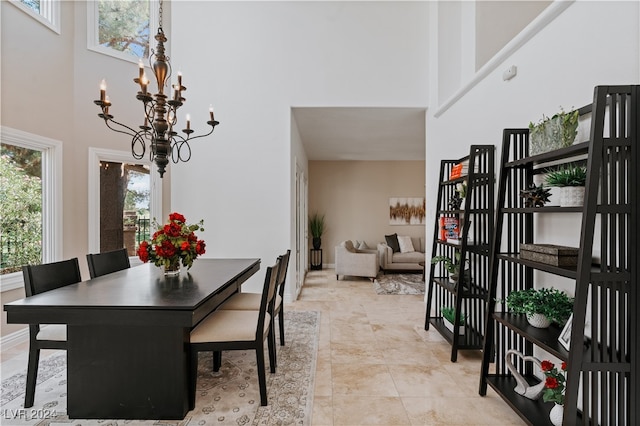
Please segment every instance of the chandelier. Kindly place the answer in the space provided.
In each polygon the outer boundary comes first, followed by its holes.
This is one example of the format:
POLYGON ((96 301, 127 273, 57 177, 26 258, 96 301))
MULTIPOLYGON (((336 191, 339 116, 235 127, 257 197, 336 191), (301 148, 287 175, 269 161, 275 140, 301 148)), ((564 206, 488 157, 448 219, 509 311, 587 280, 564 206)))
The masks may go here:
POLYGON ((167 40, 162 28, 163 1, 159 3, 159 27, 155 39, 158 43, 149 58, 149 64, 154 74, 157 84, 157 93, 151 95, 148 91, 149 81, 146 76, 142 59, 139 63, 139 75, 132 80, 141 87, 135 98, 143 103, 144 115, 144 124, 140 126, 138 130, 114 120, 114 116, 108 112, 112 105, 106 93, 106 83, 104 78, 100 85, 100 99, 93 102, 102 109, 98 116, 103 119, 107 127, 113 131, 131 136, 131 152, 135 159, 143 159, 148 148, 149 150, 149 159, 156 164, 162 179, 170 158, 174 163, 190 161, 191 155, 191 150, 189 142, 197 138, 206 137, 212 133, 219 122, 214 120, 213 107, 209 108, 209 119, 206 123, 211 127, 208 133, 191 137, 194 132, 191 128, 190 116, 186 114, 186 128, 182 129, 183 136, 175 131, 177 127, 177 110, 187 101, 182 95, 186 88, 182 82, 182 75, 178 71, 176 83, 172 85, 172 92, 165 94, 165 89, 170 80, 172 73, 170 58, 166 56, 164 44, 167 40))

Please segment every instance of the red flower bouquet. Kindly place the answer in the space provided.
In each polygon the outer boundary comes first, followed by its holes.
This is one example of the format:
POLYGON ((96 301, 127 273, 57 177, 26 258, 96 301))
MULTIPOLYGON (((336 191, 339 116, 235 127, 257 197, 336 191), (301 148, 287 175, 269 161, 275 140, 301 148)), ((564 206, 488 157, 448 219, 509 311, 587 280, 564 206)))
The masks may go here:
POLYGON ((138 249, 137 254, 144 263, 151 261, 157 266, 163 266, 166 271, 179 270, 180 260, 183 266, 190 268, 197 257, 205 253, 205 241, 196 239, 195 231, 204 231, 202 219, 196 224, 188 225, 184 216, 176 212, 169 214, 169 220, 164 226, 159 226, 154 218, 153 224, 157 227, 157 231, 152 236, 151 243, 143 240, 138 249))
POLYGON ((566 362, 562 362, 560 370, 557 369, 553 363, 547 360, 541 361, 541 368, 545 375, 545 390, 543 394, 543 400, 546 402, 552 401, 563 406, 566 378, 566 362))

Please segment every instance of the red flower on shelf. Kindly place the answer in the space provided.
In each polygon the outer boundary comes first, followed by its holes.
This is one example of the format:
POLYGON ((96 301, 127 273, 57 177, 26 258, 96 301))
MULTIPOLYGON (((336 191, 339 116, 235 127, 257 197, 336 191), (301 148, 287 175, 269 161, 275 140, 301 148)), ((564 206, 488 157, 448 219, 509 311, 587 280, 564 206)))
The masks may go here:
POLYGON ((197 224, 189 225, 186 223, 186 219, 182 214, 174 212, 170 214, 168 223, 160 227, 154 219, 153 225, 157 227, 157 231, 153 235, 150 243, 146 241, 141 242, 138 249, 137 254, 142 261, 146 263, 150 261, 157 266, 162 266, 168 268, 181 262, 183 266, 190 268, 197 257, 205 253, 206 243, 202 240, 198 240, 194 232, 197 231, 204 231, 202 219, 197 224))
POLYGON ((567 369, 566 362, 561 362, 560 370, 551 362, 547 360, 541 361, 541 368, 545 376, 545 390, 543 394, 543 399, 546 403, 550 401, 562 405, 564 404, 564 395, 566 383, 566 371, 567 369))

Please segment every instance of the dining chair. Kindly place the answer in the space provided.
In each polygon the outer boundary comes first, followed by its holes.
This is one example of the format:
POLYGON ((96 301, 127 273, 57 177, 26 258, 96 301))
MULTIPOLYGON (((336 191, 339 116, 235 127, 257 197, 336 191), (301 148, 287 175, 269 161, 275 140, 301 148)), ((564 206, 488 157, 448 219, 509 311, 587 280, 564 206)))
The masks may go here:
POLYGON ((271 373, 275 373, 275 350, 274 339, 270 337, 272 330, 272 321, 269 312, 274 301, 279 267, 279 260, 272 266, 267 268, 263 288, 259 310, 215 310, 206 317, 190 332, 190 350, 189 405, 191 410, 195 408, 195 400, 199 351, 213 352, 213 371, 218 371, 221 366, 221 351, 254 349, 256 353, 259 387, 262 407, 267 405, 266 376, 264 350, 264 341, 267 340, 269 352, 270 368, 271 373))
MULTIPOLYGON (((276 297, 273 309, 271 313, 273 322, 277 314, 278 318, 279 324, 280 346, 285 346, 283 306, 284 291, 289 261, 291 251, 288 249, 284 255, 279 256, 280 262, 280 267, 278 273, 278 278, 276 290, 276 297)), ((233 295, 218 309, 229 310, 255 310, 259 309, 260 303, 260 293, 241 292, 233 295)))
MULTIPOLYGON (((80 282, 81 278, 78 258, 63 261, 38 265, 26 265, 22 267, 26 298, 51 290, 80 282)), ((41 349, 56 349, 67 350, 66 336, 67 335, 66 324, 50 324, 41 328, 39 324, 29 324, 29 349, 25 401, 24 408, 33 407, 40 352, 41 349)))
POLYGON ((128 253, 126 248, 106 252, 86 255, 91 279, 97 277, 121 270, 130 268, 130 263, 128 253))

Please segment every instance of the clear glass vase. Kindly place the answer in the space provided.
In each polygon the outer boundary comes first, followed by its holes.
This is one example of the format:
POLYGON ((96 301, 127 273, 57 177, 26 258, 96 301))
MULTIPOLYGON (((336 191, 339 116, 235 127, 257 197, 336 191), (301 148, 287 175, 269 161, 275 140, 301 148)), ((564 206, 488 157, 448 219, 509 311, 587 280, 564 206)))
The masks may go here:
POLYGON ((167 276, 175 276, 179 275, 180 271, 180 260, 178 259, 176 260, 171 262, 168 266, 164 265, 164 275, 167 276))

